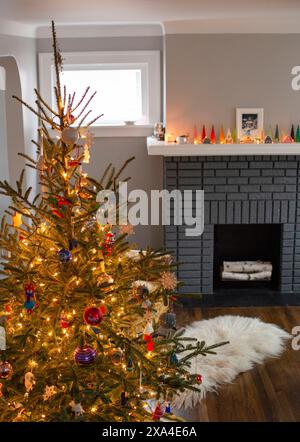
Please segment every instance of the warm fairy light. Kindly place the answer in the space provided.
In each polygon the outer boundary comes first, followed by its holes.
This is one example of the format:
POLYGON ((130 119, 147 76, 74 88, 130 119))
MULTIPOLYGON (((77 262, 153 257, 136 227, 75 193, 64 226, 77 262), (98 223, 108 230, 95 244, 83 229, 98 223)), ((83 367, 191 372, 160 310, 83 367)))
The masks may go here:
POLYGON ((41 417, 44 418, 46 417, 45 414, 42 414, 41 417))
POLYGON ((77 286, 80 284, 80 280, 78 278, 75 283, 77 286))
POLYGON ((53 334, 53 332, 51 330, 49 333, 48 331, 48 335, 50 338, 53 334))
POLYGON ((57 298, 53 298, 52 300, 53 302, 57 302, 59 300, 57 298))
POLYGON ((50 317, 47 317, 46 320, 47 321, 49 322, 50 321, 50 317))
POLYGON ((78 257, 75 257, 73 260, 73 262, 77 262, 78 261, 78 257))
POLYGON ((44 287, 46 285, 43 283, 38 284, 41 286, 39 287, 44 287))
POLYGON ((33 268, 34 266, 34 264, 32 262, 30 265, 30 268, 33 268))
POLYGON ((116 301, 116 297, 113 296, 111 299, 111 302, 115 302, 116 301))
POLYGON ((58 272, 55 272, 53 275, 55 278, 58 274, 58 272))
POLYGON ((33 368, 38 366, 38 363, 34 360, 30 360, 29 363, 30 368, 33 369, 33 368))
POLYGON ((50 251, 55 251, 55 249, 56 248, 52 247, 51 246, 50 251))
POLYGON ((97 267, 93 267, 92 270, 92 271, 96 271, 97 269, 97 267))
POLYGON ((37 261, 41 263, 43 260, 40 256, 39 258, 38 256, 37 261))
POLYGON ((96 413, 97 409, 96 407, 92 407, 91 410, 92 413, 96 413))
POLYGON ((76 310, 74 308, 72 311, 73 316, 74 315, 76 314, 76 310))
POLYGON ((122 364, 122 368, 125 369, 126 369, 126 364, 122 364))
POLYGON ((22 328, 23 326, 23 324, 21 323, 19 323, 17 324, 19 328, 22 328))
POLYGON ((67 172, 63 172, 62 175, 64 179, 67 179, 68 175, 67 172))

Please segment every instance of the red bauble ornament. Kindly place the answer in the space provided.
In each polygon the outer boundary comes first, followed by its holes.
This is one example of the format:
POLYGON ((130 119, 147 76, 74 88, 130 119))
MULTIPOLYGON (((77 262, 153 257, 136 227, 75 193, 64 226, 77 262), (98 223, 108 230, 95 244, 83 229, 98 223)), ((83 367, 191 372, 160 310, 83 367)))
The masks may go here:
POLYGON ((198 384, 201 384, 202 382, 202 376, 201 375, 197 375, 196 380, 198 384))
POLYGON ((94 326, 99 325, 102 321, 104 317, 104 316, 103 312, 97 307, 88 307, 84 312, 84 313, 83 317, 85 322, 89 325, 94 326))

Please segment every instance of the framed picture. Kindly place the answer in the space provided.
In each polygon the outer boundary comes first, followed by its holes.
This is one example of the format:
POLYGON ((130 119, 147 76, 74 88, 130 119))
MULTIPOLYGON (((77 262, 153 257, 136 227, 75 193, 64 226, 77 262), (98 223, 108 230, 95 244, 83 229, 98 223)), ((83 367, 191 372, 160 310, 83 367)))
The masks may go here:
POLYGON ((263 108, 236 108, 236 125, 237 135, 238 141, 246 137, 256 138, 260 136, 263 129, 263 108))

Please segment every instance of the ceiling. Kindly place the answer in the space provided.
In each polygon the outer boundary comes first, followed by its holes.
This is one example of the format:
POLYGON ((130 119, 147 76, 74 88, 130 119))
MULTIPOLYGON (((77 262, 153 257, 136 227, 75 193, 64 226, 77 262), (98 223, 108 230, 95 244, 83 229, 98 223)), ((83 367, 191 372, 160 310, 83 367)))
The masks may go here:
POLYGON ((0 19, 38 26, 48 24, 50 19, 55 19, 57 24, 112 23, 160 23, 185 20, 209 20, 232 19, 242 19, 249 21, 256 19, 279 19, 300 18, 300 0, 295 0, 0 0, 0 19))

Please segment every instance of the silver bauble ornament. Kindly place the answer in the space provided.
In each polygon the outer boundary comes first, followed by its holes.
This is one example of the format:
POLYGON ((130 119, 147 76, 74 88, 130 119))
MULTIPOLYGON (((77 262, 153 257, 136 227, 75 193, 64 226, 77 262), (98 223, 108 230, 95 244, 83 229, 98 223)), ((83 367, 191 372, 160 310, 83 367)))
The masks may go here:
POLYGON ((65 128, 64 128, 61 134, 61 138, 63 142, 67 145, 75 145, 79 138, 79 134, 77 128, 71 127, 67 127, 65 128))

